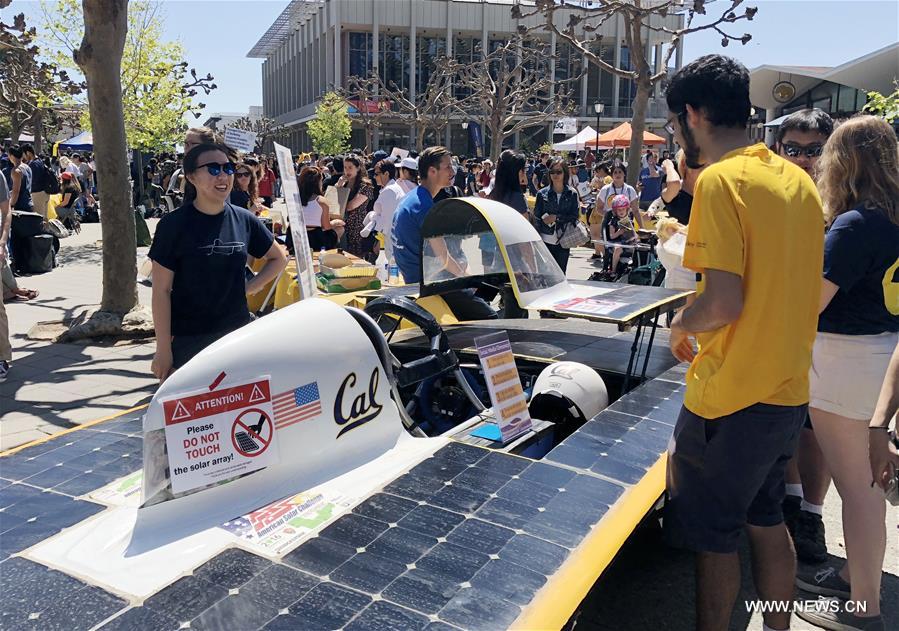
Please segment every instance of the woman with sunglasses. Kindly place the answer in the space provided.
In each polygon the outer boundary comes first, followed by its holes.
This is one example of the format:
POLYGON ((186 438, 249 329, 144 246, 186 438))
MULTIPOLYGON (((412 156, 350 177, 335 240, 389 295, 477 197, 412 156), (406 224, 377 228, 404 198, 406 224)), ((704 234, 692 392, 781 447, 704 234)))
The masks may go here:
POLYGON ((548 167, 549 171, 550 185, 538 191, 534 212, 538 231, 550 252, 564 273, 566 273, 570 250, 559 245, 559 237, 568 225, 579 220, 579 197, 577 191, 569 185, 568 165, 561 157, 550 158, 548 167))
POLYGON ((252 213, 229 202, 236 166, 230 159, 228 147, 217 144, 200 144, 191 150, 184 158, 184 174, 197 193, 194 200, 162 218, 157 226, 149 257, 152 261, 152 306, 157 345, 152 367, 153 374, 162 382, 175 370, 213 342, 250 321, 246 295, 258 293, 286 267, 286 256, 269 231, 252 213), (247 282, 245 271, 248 256, 265 259, 265 266, 247 282))
POLYGON ((258 198, 258 184, 255 170, 245 162, 236 164, 234 176, 234 185, 229 198, 230 203, 235 206, 253 211, 255 214, 255 202, 258 198))

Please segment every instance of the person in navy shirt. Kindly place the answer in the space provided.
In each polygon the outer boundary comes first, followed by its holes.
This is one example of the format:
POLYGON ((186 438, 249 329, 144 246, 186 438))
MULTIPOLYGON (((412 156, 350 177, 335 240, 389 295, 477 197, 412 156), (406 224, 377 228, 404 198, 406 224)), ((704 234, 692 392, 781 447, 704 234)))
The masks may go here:
POLYGON ((799 612, 798 616, 822 628, 884 629, 880 611, 881 583, 887 533, 884 492, 871 482, 870 454, 889 450, 889 437, 882 427, 869 428, 889 363, 899 338, 899 161, 895 133, 887 121, 873 116, 856 116, 837 127, 825 144, 817 166, 819 190, 830 224, 825 240, 818 334, 813 346, 810 376, 810 413, 815 435, 842 502, 847 561, 841 569, 816 567, 797 574, 797 586, 812 593, 834 595, 866 605, 857 611, 799 612))
POLYGON ((229 156, 230 150, 219 144, 200 144, 187 153, 184 160, 184 172, 188 182, 197 190, 195 199, 159 221, 149 255, 152 262, 152 306, 157 346, 152 365, 153 373, 161 382, 205 347, 251 320, 245 295, 258 293, 283 270, 287 262, 285 253, 262 222, 249 211, 232 205, 228 200, 232 189, 236 167, 229 156), (264 267, 248 281, 245 273, 248 256, 265 259, 264 267))

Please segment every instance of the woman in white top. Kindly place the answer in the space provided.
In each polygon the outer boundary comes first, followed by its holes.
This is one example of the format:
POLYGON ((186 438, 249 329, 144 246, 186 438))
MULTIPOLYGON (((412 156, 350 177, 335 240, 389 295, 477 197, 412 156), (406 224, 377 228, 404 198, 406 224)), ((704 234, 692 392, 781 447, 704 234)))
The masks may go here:
POLYGON ((318 251, 323 248, 332 249, 336 246, 337 238, 330 218, 328 201, 322 196, 322 171, 319 167, 309 166, 302 169, 299 175, 298 182, 301 205, 311 251, 318 251))
POLYGON ((374 177, 376 182, 381 188, 374 205, 374 229, 383 235, 388 258, 392 255, 391 231, 394 213, 400 201, 407 193, 395 179, 396 175, 396 165, 388 159, 383 159, 374 165, 374 177))

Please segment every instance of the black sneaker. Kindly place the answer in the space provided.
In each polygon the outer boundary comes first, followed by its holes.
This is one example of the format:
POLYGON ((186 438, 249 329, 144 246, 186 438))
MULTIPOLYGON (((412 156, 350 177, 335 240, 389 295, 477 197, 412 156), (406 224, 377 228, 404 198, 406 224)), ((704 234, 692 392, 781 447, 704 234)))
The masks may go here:
POLYGON ((821 599, 822 607, 809 609, 799 608, 795 615, 807 622, 821 628, 836 631, 885 631, 882 616, 860 617, 844 611, 843 602, 832 602, 838 599, 821 599))
POLYGON ((850 590, 850 584, 840 577, 836 568, 830 566, 823 568, 797 572, 796 585, 800 588, 811 593, 827 596, 836 596, 847 600, 851 597, 850 590))
POLYGON ((801 497, 793 495, 786 495, 782 505, 782 510, 785 524, 787 527, 791 537, 795 543, 796 531, 796 523, 802 501, 801 497))
POLYGON ((793 537, 794 544, 799 561, 809 564, 821 564, 827 560, 827 550, 825 540, 825 531, 822 516, 801 509, 796 517, 795 530, 793 537))

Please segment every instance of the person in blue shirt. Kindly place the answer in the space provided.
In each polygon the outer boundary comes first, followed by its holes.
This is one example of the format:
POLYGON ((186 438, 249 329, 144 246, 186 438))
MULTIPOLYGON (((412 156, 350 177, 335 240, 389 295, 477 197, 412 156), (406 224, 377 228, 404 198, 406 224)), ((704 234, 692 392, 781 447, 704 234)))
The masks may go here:
MULTIPOLYGON (((445 147, 428 147, 419 157, 419 173, 421 184, 409 192, 401 201, 394 214, 392 231, 391 235, 396 262, 407 284, 421 282, 421 260, 422 246, 421 227, 428 212, 434 204, 434 197, 444 188, 450 185, 454 174, 452 166, 450 153, 445 147)), ((460 276, 463 270, 449 270, 460 276)))
POLYGON ((641 210, 646 210, 661 194, 662 171, 658 168, 657 159, 654 153, 650 152, 647 156, 647 166, 641 169, 640 174, 640 182, 641 188, 639 205, 641 210))
POLYGON ((152 365, 153 374, 162 382, 175 370, 213 342, 251 321, 246 296, 260 291, 285 268, 287 261, 285 253, 262 222, 249 210, 232 205, 228 200, 233 186, 236 167, 226 146, 215 144, 200 144, 187 153, 184 160, 184 174, 196 192, 194 200, 165 216, 159 223, 148 255, 152 262, 152 308, 156 338, 156 350, 152 365), (258 274, 247 280, 245 271, 248 256, 266 260, 258 274))
MULTIPOLYGON (((422 283, 422 241, 421 228, 427 214, 434 205, 434 197, 443 189, 451 184, 454 174, 450 151, 443 146, 427 147, 418 158, 420 184, 403 197, 394 214, 391 235, 395 260, 406 283, 422 283)), ((468 291, 453 291, 441 295, 458 319, 465 320, 495 318, 496 314, 488 304, 468 291)), ((444 271, 453 276, 462 276, 466 274, 463 264, 456 260, 441 241, 434 239, 431 244, 436 255, 444 261, 444 271)))

